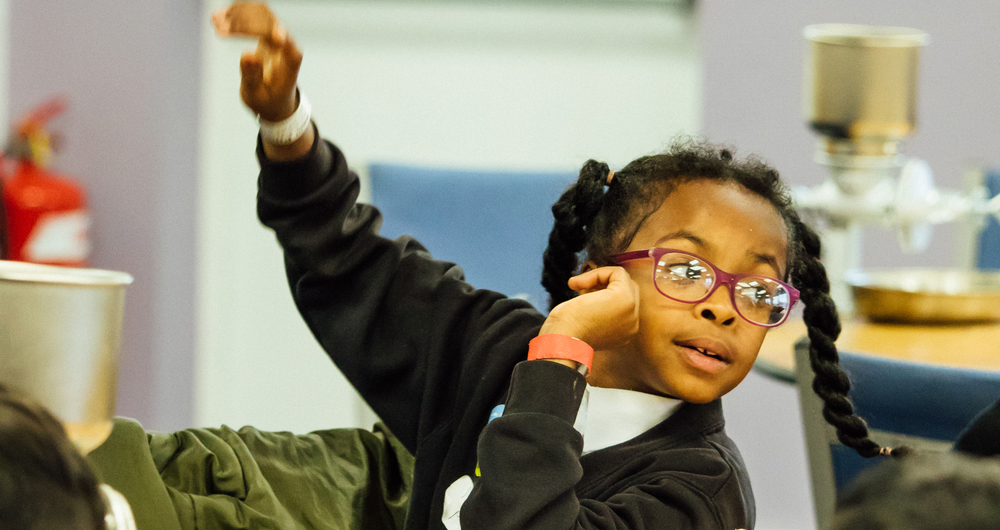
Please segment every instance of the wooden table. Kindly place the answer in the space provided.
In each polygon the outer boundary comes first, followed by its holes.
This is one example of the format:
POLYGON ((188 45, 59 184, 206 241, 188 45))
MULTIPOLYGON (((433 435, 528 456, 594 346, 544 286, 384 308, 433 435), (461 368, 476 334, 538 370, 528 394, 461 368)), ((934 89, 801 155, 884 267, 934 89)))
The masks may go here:
MULTIPOLYGON (((842 333, 837 341, 838 349, 889 358, 955 367, 1000 371, 1000 323, 965 325, 921 325, 872 323, 857 318, 844 320, 842 333)), ((790 320, 784 324, 770 330, 762 346, 755 365, 756 369, 780 380, 793 383, 795 376, 794 343, 806 335, 805 324, 800 320, 790 320)))

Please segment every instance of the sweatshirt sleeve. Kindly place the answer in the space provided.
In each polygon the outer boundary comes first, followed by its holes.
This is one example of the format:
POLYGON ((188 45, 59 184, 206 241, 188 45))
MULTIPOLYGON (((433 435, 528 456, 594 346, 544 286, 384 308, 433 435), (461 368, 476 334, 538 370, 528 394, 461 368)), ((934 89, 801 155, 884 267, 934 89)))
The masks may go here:
MULTIPOLYGON (((587 383, 580 373, 560 364, 543 361, 523 361, 513 371, 509 396, 502 416, 489 423, 480 437, 478 452, 481 475, 461 510, 461 530, 644 529, 652 528, 668 530, 734 528, 726 524, 726 517, 719 512, 714 494, 699 489, 681 467, 673 471, 664 471, 630 477, 630 484, 605 484, 609 494, 597 499, 578 499, 576 489, 584 474, 580 461, 584 437, 572 427, 587 383)), ((703 455, 691 451, 692 460, 701 460, 703 455)), ((721 465, 718 473, 728 473, 721 465)))
POLYGON ((258 156, 261 166, 258 195, 258 217, 273 230, 284 252, 287 277, 296 306, 314 336, 349 380, 407 448, 414 452, 419 440, 459 413, 486 372, 497 373, 506 380, 514 363, 493 351, 511 352, 506 357, 525 354, 520 351, 541 324, 541 317, 528 303, 467 285, 462 270, 455 264, 434 260, 425 248, 408 236, 392 240, 380 236, 381 215, 373 206, 356 203, 360 183, 338 148, 318 137, 309 154, 299 160, 278 163, 267 160, 258 142, 258 156))

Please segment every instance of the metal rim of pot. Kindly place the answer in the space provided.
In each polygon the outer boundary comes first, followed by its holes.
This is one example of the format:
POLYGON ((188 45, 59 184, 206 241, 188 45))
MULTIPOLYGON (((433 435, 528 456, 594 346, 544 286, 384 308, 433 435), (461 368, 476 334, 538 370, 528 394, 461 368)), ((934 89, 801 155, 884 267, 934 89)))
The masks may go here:
POLYGON ((72 268, 4 260, 0 260, 0 280, 5 280, 36 283, 91 286, 129 285, 134 281, 133 277, 127 273, 98 269, 72 268))
POLYGON ((926 46, 930 41, 929 35, 921 30, 905 27, 864 25, 856 24, 827 23, 806 26, 803 31, 804 37, 813 42, 836 45, 875 47, 905 47, 926 46))

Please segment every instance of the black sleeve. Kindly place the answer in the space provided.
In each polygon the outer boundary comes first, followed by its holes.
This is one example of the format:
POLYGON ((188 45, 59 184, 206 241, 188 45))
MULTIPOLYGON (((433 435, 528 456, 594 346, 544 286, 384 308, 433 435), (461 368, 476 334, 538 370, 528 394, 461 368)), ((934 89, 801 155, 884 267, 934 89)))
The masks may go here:
POLYGON ((635 478, 635 482, 600 500, 578 500, 576 488, 583 475, 580 459, 584 439, 573 426, 586 383, 582 375, 566 366, 546 361, 523 361, 514 369, 508 401, 503 416, 489 423, 480 438, 478 451, 481 475, 461 511, 462 530, 645 529, 707 529, 724 528, 724 522, 712 494, 702 491, 680 470, 666 470, 635 478))
POLYGON ((360 184, 338 148, 318 138, 307 157, 287 163, 268 162, 258 143, 258 157, 261 164, 258 198, 258 216, 264 224, 273 229, 285 255, 286 271, 294 300, 308 327, 339 368, 408 449, 415 452, 418 441, 459 412, 487 370, 506 381, 514 363, 493 352, 500 351, 523 357, 527 341, 540 326, 542 317, 527 303, 467 285, 460 267, 436 260, 413 238, 386 239, 380 236, 381 214, 370 205, 356 204, 360 184))
POLYGON ((995 456, 1000 455, 1000 400, 979 413, 976 417, 963 431, 953 446, 953 450, 960 452, 978 456, 995 456))

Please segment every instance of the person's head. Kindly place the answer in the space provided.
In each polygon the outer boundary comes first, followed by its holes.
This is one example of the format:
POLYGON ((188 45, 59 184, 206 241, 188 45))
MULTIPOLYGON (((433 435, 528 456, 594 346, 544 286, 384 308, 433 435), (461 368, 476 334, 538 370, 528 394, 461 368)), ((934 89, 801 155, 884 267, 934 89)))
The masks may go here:
POLYGON ((0 528, 7 530, 91 530, 104 529, 106 508, 100 493, 98 481, 85 459, 75 448, 57 419, 43 407, 24 397, 14 394, 0 385, 0 528))
POLYGON ((569 278, 584 269, 620 263, 639 286, 639 331, 635 339, 616 351, 595 353, 593 374, 603 384, 671 396, 701 404, 719 398, 739 384, 750 371, 768 327, 783 318, 797 288, 805 305, 804 318, 813 339, 809 351, 816 376, 814 387, 826 403, 824 416, 836 427, 842 441, 865 456, 876 456, 881 448, 869 439, 865 423, 855 415, 846 395, 850 384, 838 365, 834 341, 840 332, 840 323, 820 256, 820 238, 801 221, 792 206, 790 194, 775 169, 755 158, 736 160, 730 150, 696 140, 676 141, 665 153, 639 158, 611 176, 607 165, 591 160, 582 167, 578 181, 567 189, 552 209, 556 220, 544 258, 543 284, 551 295, 551 308, 577 295, 566 286, 569 278), (688 280, 704 288, 708 276, 715 276, 718 286, 708 297, 693 303, 678 301, 670 289, 688 280), (722 284, 716 269, 732 275, 753 275, 733 293, 731 284, 722 284), (683 252, 647 257, 640 252, 656 247, 683 252), (639 258, 622 261, 621 253, 638 252, 639 258))
POLYGON ((995 458, 974 457, 955 453, 923 453, 883 462, 862 472, 847 488, 837 504, 834 516, 827 530, 845 530, 861 528, 872 530, 972 530, 1000 528, 1000 461, 995 458))

